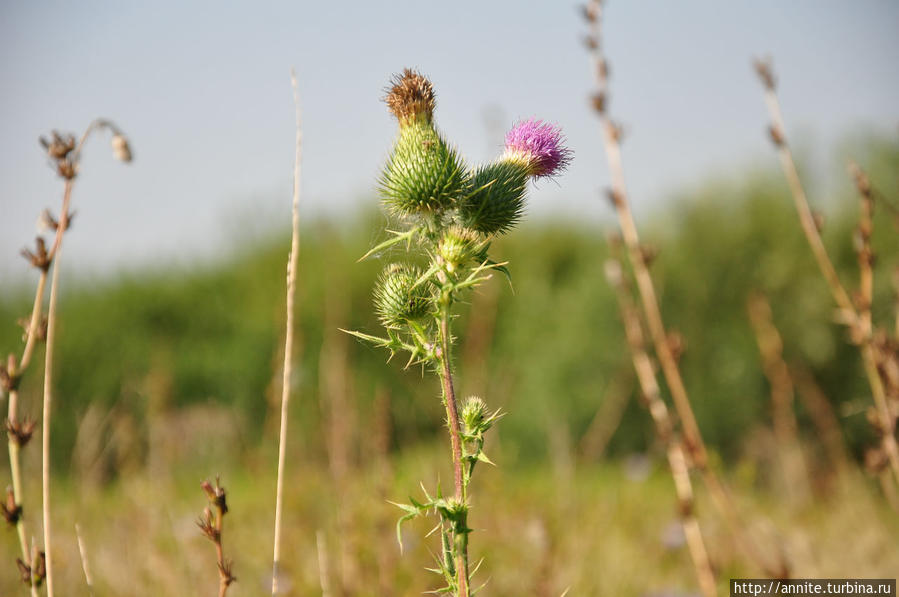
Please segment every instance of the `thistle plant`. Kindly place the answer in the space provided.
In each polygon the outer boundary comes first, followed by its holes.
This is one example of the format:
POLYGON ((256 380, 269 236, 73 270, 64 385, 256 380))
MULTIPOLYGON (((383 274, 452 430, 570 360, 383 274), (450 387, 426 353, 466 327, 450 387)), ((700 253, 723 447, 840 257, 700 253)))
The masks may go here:
POLYGON ((493 464, 484 452, 485 434, 503 414, 489 408, 481 398, 471 397, 460 405, 454 390, 452 349, 454 340, 451 329, 456 307, 468 292, 488 279, 495 270, 509 275, 506 262, 494 262, 489 255, 491 240, 513 228, 523 217, 529 180, 557 175, 572 159, 558 127, 533 118, 517 123, 507 134, 503 153, 493 162, 468 169, 461 157, 434 126, 435 93, 429 80, 408 68, 394 78, 385 101, 399 123, 398 136, 380 179, 380 192, 387 211, 398 222, 397 230, 387 230, 390 238, 369 251, 362 259, 404 246, 409 261, 389 263, 378 277, 374 291, 374 309, 386 333, 386 337, 351 331, 354 336, 388 350, 391 358, 397 353, 408 353, 407 368, 416 364, 432 370, 440 380, 452 455, 454 492, 445 496, 439 487, 433 497, 425 490, 423 499, 397 505, 406 512, 397 525, 397 536, 401 543, 401 523, 431 513, 440 520, 434 530, 441 538, 441 551, 432 570, 443 577, 446 585, 437 592, 462 597, 474 594, 469 584, 474 571, 469 564, 469 488, 478 461, 493 464))

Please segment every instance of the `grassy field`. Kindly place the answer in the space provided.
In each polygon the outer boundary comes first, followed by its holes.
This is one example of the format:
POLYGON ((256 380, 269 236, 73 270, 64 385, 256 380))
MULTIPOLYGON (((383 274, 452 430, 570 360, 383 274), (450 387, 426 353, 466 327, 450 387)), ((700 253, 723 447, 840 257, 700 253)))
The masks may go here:
MULTIPOLYGON (((219 474, 230 495, 223 542, 239 579, 229 595, 265 594, 270 572, 275 476, 275 448, 283 322, 283 276, 287 242, 277 233, 273 240, 237 248, 219 262, 188 268, 139 271, 100 280, 72 279, 61 301, 53 446, 57 584, 65 595, 85 593, 74 527, 80 525, 97 595, 206 595, 217 585, 214 552, 194 523, 207 502, 198 484, 219 474)), ((602 231, 581 223, 533 223, 495 245, 497 257, 512 260, 512 286, 496 278, 476 293, 457 324, 460 395, 478 394, 510 413, 488 437, 488 451, 498 467, 478 471, 472 509, 473 557, 489 562, 475 579, 489 582, 483 595, 694 595, 699 591, 678 521, 674 488, 649 418, 639 401, 613 292, 602 277, 607 250, 602 231)), ((862 473, 862 455, 873 439, 864 411, 871 402, 857 352, 832 319, 832 304, 799 231, 782 181, 761 171, 743 181, 712 181, 649 218, 645 237, 662 250, 653 267, 666 320, 686 340, 681 365, 701 428, 754 540, 772 560, 782 550, 797 577, 887 577, 899 570, 898 523, 875 478, 862 473), (808 374, 794 401, 804 474, 789 474, 773 431, 770 390, 747 313, 747 299, 756 290, 768 296, 791 370, 808 374), (818 387, 837 419, 845 463, 832 458, 804 394, 818 387)), ((430 527, 422 520, 404 528, 405 555, 398 551, 394 524, 401 512, 389 503, 451 481, 437 383, 353 340, 337 328, 377 331, 369 290, 381 262, 356 263, 382 222, 363 217, 344 222, 314 222, 304 227, 300 266, 299 354, 289 444, 285 518, 286 581, 291 595, 415 595, 440 585, 423 568, 437 544, 420 539, 430 527)), ((698 515, 723 594, 728 578, 764 576, 733 540, 697 477, 698 515)), ((896 316, 890 276, 899 248, 894 219, 888 210, 877 210, 874 245, 880 257, 875 284, 875 318, 883 323, 896 316)), ((857 277, 851 241, 856 205, 848 186, 832 203, 824 236, 846 281, 857 277)), ((883 193, 895 197, 899 147, 894 140, 866 140, 862 156, 883 193)), ((18 351, 21 332, 14 323, 28 308, 28 286, 0 293, 0 345, 18 351)), ((32 530, 39 529, 39 444, 25 450, 26 512, 32 530)), ((0 595, 17 594, 15 532, 0 535, 0 595)), ((22 413, 39 415, 40 375, 31 370, 22 384, 22 413)))

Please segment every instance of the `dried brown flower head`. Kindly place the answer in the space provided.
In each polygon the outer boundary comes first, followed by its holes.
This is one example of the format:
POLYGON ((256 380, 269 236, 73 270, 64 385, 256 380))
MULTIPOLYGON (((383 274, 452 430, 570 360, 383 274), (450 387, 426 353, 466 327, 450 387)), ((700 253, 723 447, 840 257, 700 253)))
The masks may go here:
POLYGON ((390 110, 402 124, 421 117, 427 122, 431 122, 436 104, 436 97, 431 82, 425 77, 416 71, 406 68, 401 75, 395 75, 392 80, 392 84, 386 95, 385 100, 390 110))

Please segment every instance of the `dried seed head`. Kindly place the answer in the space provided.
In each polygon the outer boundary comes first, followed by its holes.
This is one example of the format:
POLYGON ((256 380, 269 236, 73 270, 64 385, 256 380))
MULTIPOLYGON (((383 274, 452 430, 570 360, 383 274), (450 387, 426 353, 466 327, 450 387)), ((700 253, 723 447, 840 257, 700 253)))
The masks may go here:
POLYGON ((119 133, 117 133, 112 136, 111 143, 115 158, 123 162, 127 163, 132 161, 133 155, 129 144, 126 137, 119 133))
POLYGON ((394 75, 391 81, 391 86, 388 91, 385 100, 390 110, 398 120, 401 126, 417 119, 422 119, 426 122, 431 122, 436 104, 436 97, 431 82, 417 71, 406 68, 401 75, 394 75))

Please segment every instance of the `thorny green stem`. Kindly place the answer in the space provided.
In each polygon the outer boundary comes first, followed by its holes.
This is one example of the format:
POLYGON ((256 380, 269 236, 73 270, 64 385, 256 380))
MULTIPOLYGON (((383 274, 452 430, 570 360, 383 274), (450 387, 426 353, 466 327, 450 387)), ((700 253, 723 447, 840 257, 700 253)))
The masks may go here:
MULTIPOLYGON (((439 324, 441 351, 440 362, 441 368, 439 373, 443 387, 444 402, 447 413, 447 423, 449 428, 453 458, 455 499, 462 504, 467 503, 467 489, 464 481, 461 436, 458 408, 453 385, 450 357, 450 340, 449 307, 446 303, 441 309, 439 324)), ((456 526, 454 532, 455 536, 456 568, 458 597, 469 597, 468 581, 469 573, 467 546, 467 521, 463 518, 456 526)))

